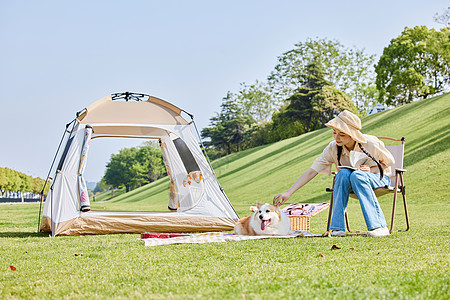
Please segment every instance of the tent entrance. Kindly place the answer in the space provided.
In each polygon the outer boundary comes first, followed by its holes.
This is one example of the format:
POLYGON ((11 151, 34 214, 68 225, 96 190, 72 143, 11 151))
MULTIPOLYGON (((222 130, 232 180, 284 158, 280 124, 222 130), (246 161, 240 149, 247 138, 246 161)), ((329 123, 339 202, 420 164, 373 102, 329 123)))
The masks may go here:
MULTIPOLYGON (((103 209, 143 211, 160 211, 164 210, 183 211, 195 207, 201 200, 205 192, 205 184, 201 170, 192 153, 186 144, 178 135, 164 131, 147 128, 148 131, 160 136, 145 138, 132 138, 134 144, 141 144, 136 147, 123 149, 118 153, 111 156, 109 170, 105 170, 105 176, 112 182, 116 181, 118 186, 121 180, 124 185, 128 185, 126 196, 116 194, 124 191, 111 191, 111 194, 98 197, 92 197, 92 205, 98 200, 102 202, 103 209), (153 182, 150 188, 138 188, 148 183, 148 181, 153 182), (152 181, 164 177, 165 174, 167 178, 156 182, 152 181), (163 191, 168 191, 165 195, 163 191), (164 199, 168 199, 168 203, 164 199)), ((92 136, 92 151, 98 147, 101 152, 106 149, 100 144, 112 144, 104 141, 109 141, 112 139, 103 126, 97 131, 94 125, 94 132, 92 136)), ((130 136, 118 138, 114 137, 114 142, 121 142, 125 140, 129 144, 130 136)), ((90 159, 92 154, 97 156, 97 152, 89 153, 90 159)), ((99 207, 95 203, 94 208, 99 207)))
MULTIPOLYGON (((127 194, 125 185, 118 189, 109 187, 108 189, 100 192, 94 190, 90 193, 91 207, 92 210, 133 211, 168 211, 169 188, 170 184, 165 167, 163 166, 163 173, 158 176, 153 176, 152 181, 160 179, 159 181, 150 183, 150 188, 142 188, 142 186, 148 184, 143 182, 142 173, 140 179, 130 183, 130 190, 127 194)), ((121 150, 135 148, 137 151, 128 151, 130 156, 139 154, 139 149, 143 147, 152 147, 156 149, 157 153, 161 155, 161 151, 158 139, 106 137, 92 139, 88 160, 85 172, 85 177, 89 184, 90 178, 95 178, 93 181, 99 182, 106 174, 107 164, 110 163, 113 155, 118 157, 121 150)), ((124 180, 124 176, 138 176, 139 171, 135 170, 133 174, 125 174, 125 168, 131 169, 131 166, 124 162, 123 169, 118 169, 116 173, 124 180)), ((136 169, 143 168, 143 164, 137 164, 136 169)))

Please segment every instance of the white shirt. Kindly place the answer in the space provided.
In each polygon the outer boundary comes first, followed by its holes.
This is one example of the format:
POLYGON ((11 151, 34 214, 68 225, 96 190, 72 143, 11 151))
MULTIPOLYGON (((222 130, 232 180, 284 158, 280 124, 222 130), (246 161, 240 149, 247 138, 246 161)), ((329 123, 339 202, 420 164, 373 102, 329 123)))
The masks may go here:
MULTIPOLYGON (((364 134, 364 136, 367 140, 367 142, 361 144, 365 150, 386 167, 384 170, 384 175, 391 176, 390 168, 395 162, 394 158, 390 152, 385 147, 384 143, 375 136, 364 134)), ((323 174, 331 174, 331 168, 333 163, 338 167, 337 145, 334 139, 323 151, 320 157, 315 160, 311 167, 313 169, 317 172, 323 174)), ((343 148, 340 159, 341 165, 350 165, 349 156, 349 150, 345 147, 341 147, 343 148)), ((356 141, 353 151, 363 152, 356 141)), ((374 168, 374 172, 378 173, 378 168, 374 168)))

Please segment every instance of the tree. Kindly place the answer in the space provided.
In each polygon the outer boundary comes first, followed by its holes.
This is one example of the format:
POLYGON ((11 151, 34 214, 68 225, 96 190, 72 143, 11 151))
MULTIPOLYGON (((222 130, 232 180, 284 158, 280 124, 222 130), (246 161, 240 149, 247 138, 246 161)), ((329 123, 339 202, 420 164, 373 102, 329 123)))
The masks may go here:
MULTIPOLYGON (((106 191, 113 187, 112 186, 106 183, 106 181, 105 177, 101 177, 103 178, 97 184, 93 191, 94 194, 105 191, 106 191)), ((113 190, 112 192, 112 196, 114 196, 113 194, 113 190)))
POLYGON ((5 190, 6 182, 6 173, 4 169, 0 167, 0 191, 2 196, 3 194, 6 189, 5 190))
POLYGON ((13 192, 19 191, 20 187, 20 180, 21 180, 17 171, 7 168, 4 169, 5 174, 5 178, 6 178, 4 186, 4 190, 7 191, 15 191, 13 192))
POLYGON ((136 164, 133 165, 135 176, 135 185, 140 186, 152 182, 165 175, 166 171, 162 155, 160 149, 157 149, 156 145, 148 141, 145 145, 140 147, 136 155, 136 164))
POLYGON ((140 147, 127 148, 123 149, 117 154, 112 154, 110 160, 107 164, 105 174, 101 182, 103 187, 110 186, 114 188, 118 188, 125 187, 127 192, 135 188, 151 182, 165 175, 165 168, 160 150, 155 148, 155 145, 148 143, 140 147))
POLYGON ((435 14, 434 19, 435 22, 442 24, 448 28, 450 28, 450 7, 449 7, 440 15, 437 13, 435 14))
POLYGON ((19 180, 18 187, 19 185, 18 191, 19 191, 23 192, 21 193, 32 192, 33 184, 32 177, 26 175, 26 174, 19 172, 18 171, 19 180))
POLYGON ((337 41, 321 39, 313 40, 309 38, 306 42, 296 44, 295 48, 282 54, 278 59, 278 63, 274 70, 268 78, 269 84, 272 88, 274 96, 280 101, 284 101, 297 92, 300 87, 304 86, 307 67, 312 63, 320 66, 324 73, 324 79, 334 84, 336 88, 343 91, 351 97, 360 109, 363 109, 371 99, 367 98, 374 94, 367 91, 375 89, 373 64, 375 59, 375 55, 368 55, 363 50, 346 48, 337 41))
POLYGON ((336 89, 331 82, 325 80, 324 72, 320 64, 312 62, 306 67, 306 74, 302 76, 304 86, 300 87, 296 91, 288 100, 288 105, 277 116, 273 123, 285 122, 285 124, 294 121, 298 121, 302 124, 304 132, 308 132, 323 127, 326 122, 334 117, 340 112, 346 109, 352 111, 353 105, 349 97, 342 92, 336 89))
MULTIPOLYGON (((32 193, 36 194, 40 194, 41 191, 44 186, 45 182, 43 179, 39 178, 33 178, 32 181, 32 193)), ((46 187, 46 189, 48 188, 50 187, 46 187)))
POLYGON ((341 112, 345 110, 354 111, 354 106, 351 100, 348 95, 341 91, 335 88, 331 85, 326 85, 322 87, 320 92, 316 95, 315 100, 317 104, 316 111, 318 124, 322 127, 330 120, 337 116, 341 112))
POLYGON ((448 86, 450 78, 450 28, 444 28, 439 31, 433 29, 429 29, 425 26, 417 26, 413 28, 405 28, 401 35, 390 42, 389 46, 384 49, 383 54, 375 68, 377 74, 376 81, 377 88, 379 91, 379 101, 389 105, 401 105, 412 102, 413 100, 423 98, 443 92, 448 86))
POLYGON ((343 81, 346 83, 341 90, 345 92, 352 99, 358 110, 362 114, 367 113, 368 109, 377 102, 378 96, 375 82, 376 76, 374 69, 375 55, 366 55, 363 50, 348 50, 349 59, 352 63, 348 65, 347 70, 348 77, 344 76, 343 81))
POLYGON ((285 111, 281 116, 291 120, 298 120, 304 124, 305 130, 304 132, 310 132, 311 127, 316 128, 317 126, 317 120, 313 117, 318 106, 316 97, 320 92, 323 86, 331 84, 331 83, 325 80, 323 71, 320 65, 314 63, 310 63, 305 70, 306 74, 302 76, 304 86, 298 88, 296 92, 288 99, 288 105, 285 111))
MULTIPOLYGON (((17 192, 19 191, 23 193, 30 192, 35 194, 39 194, 44 186, 45 182, 44 180, 38 177, 34 178, 23 173, 7 168, 0 168, 0 191, 2 195, 7 191, 13 192, 17 192)), ((47 184, 44 190, 44 195, 47 195, 50 185, 51 184, 47 184)))
POLYGON ((210 118, 210 127, 204 128, 201 133, 202 137, 210 140, 206 142, 206 146, 211 146, 219 150, 225 150, 227 154, 231 154, 235 148, 235 152, 240 152, 242 143, 246 141, 246 139, 250 132, 250 125, 254 122, 248 114, 244 114, 243 110, 239 107, 237 99, 232 93, 228 92, 226 97, 222 99, 221 112, 214 117, 210 118))
POLYGON ((215 148, 219 153, 226 148, 227 154, 231 153, 231 144, 226 133, 224 123, 225 123, 220 114, 216 113, 216 116, 210 118, 210 122, 209 127, 202 128, 201 135, 203 139, 210 139, 205 142, 205 146, 215 148))
POLYGON ((127 193, 132 188, 133 180, 133 166, 135 162, 136 155, 138 150, 135 148, 124 148, 117 154, 112 154, 109 162, 107 163, 104 177, 106 183, 110 185, 114 188, 120 188, 125 186, 127 193))
POLYGON ((267 85, 257 81, 253 85, 241 84, 241 89, 238 94, 236 98, 238 106, 240 107, 243 113, 249 120, 253 120, 254 123, 262 123, 266 122, 270 120, 272 115, 278 107, 277 103, 273 98, 270 89, 267 85))

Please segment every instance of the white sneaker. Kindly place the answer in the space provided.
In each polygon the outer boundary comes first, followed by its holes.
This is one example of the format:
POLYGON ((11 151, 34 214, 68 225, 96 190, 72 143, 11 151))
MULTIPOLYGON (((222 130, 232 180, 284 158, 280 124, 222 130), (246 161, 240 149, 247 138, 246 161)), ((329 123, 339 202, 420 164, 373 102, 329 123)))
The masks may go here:
POLYGON ((346 236, 346 232, 344 231, 332 231, 331 235, 334 236, 340 237, 344 237, 346 236))
POLYGON ((387 227, 381 227, 374 229, 370 231, 369 230, 368 236, 373 237, 377 237, 386 236, 390 234, 390 233, 387 227))

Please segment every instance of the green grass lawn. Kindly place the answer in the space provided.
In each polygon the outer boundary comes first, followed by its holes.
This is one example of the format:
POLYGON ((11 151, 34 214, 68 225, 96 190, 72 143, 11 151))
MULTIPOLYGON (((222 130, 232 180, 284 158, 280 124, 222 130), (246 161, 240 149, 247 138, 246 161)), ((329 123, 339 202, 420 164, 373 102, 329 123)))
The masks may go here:
MULTIPOLYGON (((449 161, 450 157, 450 96, 448 94, 363 118, 363 133, 398 137, 405 136, 407 140, 405 162, 408 205, 412 230, 381 238, 371 238, 361 235, 338 238, 315 238, 273 239, 212 244, 145 247, 136 234, 50 238, 44 233, 36 233, 39 204, 1 205, 0 224, 0 298, 147 298, 164 299, 168 298, 257 299, 281 298, 302 299, 354 298, 393 299, 449 299, 450 265, 449 161), (330 250, 336 244, 340 249, 330 250)), ((219 180, 240 216, 251 214, 247 208, 257 202, 270 202, 274 195, 287 189, 313 161, 332 138, 330 129, 323 129, 297 137, 228 156, 213 162, 219 180)), ((110 199, 105 195, 92 205, 94 209, 159 210, 167 207, 169 181, 163 179, 149 185, 110 199)), ((330 201, 325 189, 331 185, 331 178, 321 174, 292 197, 291 202, 316 203, 330 201)), ((363 231, 365 227, 357 201, 353 200, 348 205, 351 227, 363 231)), ((311 232, 322 233, 326 230, 327 210, 314 217, 311 222, 311 232)), ((384 196, 379 199, 386 216, 390 216, 392 196, 384 196)), ((397 228, 404 228, 404 218, 400 202, 397 208, 397 228)))

